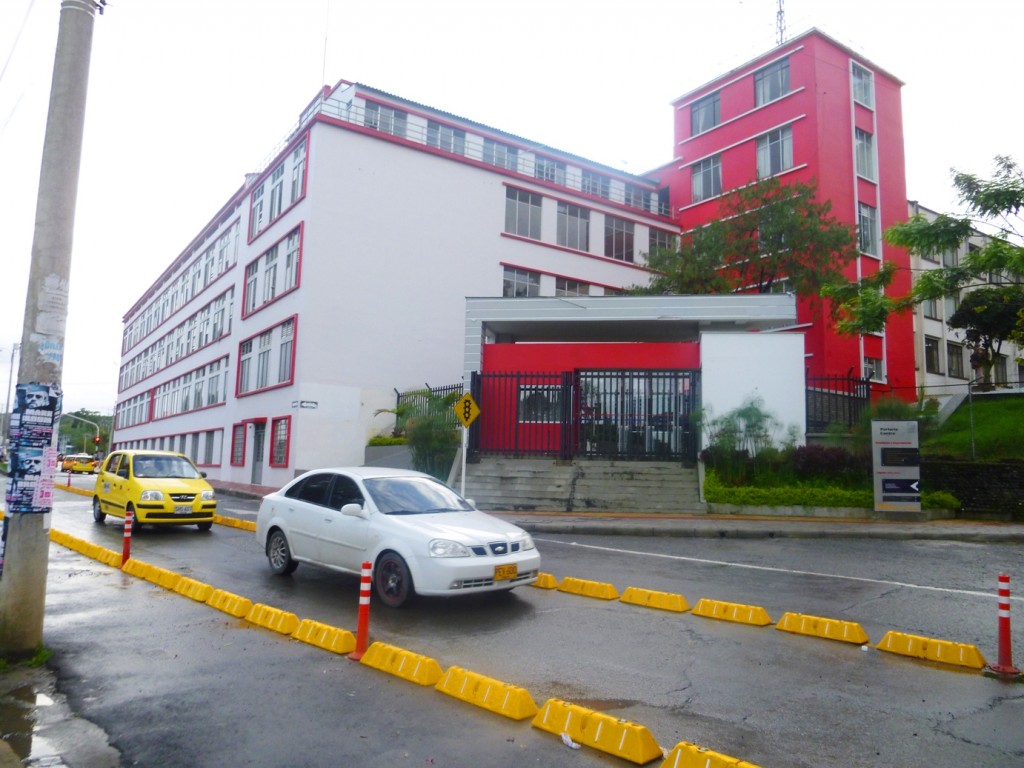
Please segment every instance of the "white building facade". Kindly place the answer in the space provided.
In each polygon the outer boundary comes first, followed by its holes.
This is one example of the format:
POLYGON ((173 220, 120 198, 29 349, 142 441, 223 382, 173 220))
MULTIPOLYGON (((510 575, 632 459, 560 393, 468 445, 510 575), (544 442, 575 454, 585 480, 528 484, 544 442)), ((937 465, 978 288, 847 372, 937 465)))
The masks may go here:
POLYGON ((126 315, 113 446, 178 450, 191 456, 213 479, 273 487, 314 466, 361 464, 367 439, 388 427, 387 417, 374 414, 395 405, 395 391, 462 380, 465 296, 600 296, 647 282, 643 255, 654 247, 672 245, 676 229, 655 180, 633 176, 356 84, 344 82, 317 95, 270 164, 248 179, 126 315))
MULTIPOLYGON (((971 350, 966 341, 963 330, 951 328, 946 324, 958 307, 962 294, 978 287, 999 286, 1009 281, 1006 275, 990 274, 986 282, 980 282, 939 300, 926 301, 914 308, 915 363, 919 390, 924 398, 933 398, 942 403, 966 393, 969 385, 980 373, 972 369, 970 362, 971 350)), ((1004 341, 995 359, 992 371, 992 381, 996 386, 1019 388, 1024 377, 1024 363, 1020 362, 1024 350, 1011 342, 1004 341)), ((938 256, 911 254, 912 266, 915 276, 927 271, 956 265, 972 250, 980 249, 986 242, 985 234, 978 232, 973 235, 957 249, 938 256)), ((921 215, 933 221, 939 214, 914 201, 908 201, 908 216, 921 215)))

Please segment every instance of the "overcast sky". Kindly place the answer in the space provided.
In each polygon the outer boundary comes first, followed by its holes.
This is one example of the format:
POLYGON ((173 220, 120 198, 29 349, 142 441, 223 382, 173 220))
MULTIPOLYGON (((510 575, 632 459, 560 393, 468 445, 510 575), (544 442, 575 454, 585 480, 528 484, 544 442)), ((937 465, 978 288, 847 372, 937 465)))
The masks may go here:
MULTIPOLYGON (((96 17, 72 263, 63 384, 66 412, 86 408, 110 414, 115 403, 123 315, 285 135, 322 84, 354 80, 632 173, 643 173, 673 158, 670 100, 776 46, 777 0, 629 0, 522 0, 511 2, 392 0, 386 3, 348 3, 337 0, 175 0, 110 0, 105 15, 96 17)), ((1006 154, 1024 162, 1024 112, 1018 92, 1024 7, 1020 0, 980 0, 956 4, 942 0, 861 0, 857 3, 787 0, 785 26, 791 36, 815 26, 902 80, 909 197, 937 210, 955 210, 949 168, 988 174, 995 154, 1006 154)), ((0 39, 0 225, 6 245, 0 258, 0 385, 6 389, 13 343, 20 342, 33 233, 39 169, 61 0, 6 0, 0 39)))

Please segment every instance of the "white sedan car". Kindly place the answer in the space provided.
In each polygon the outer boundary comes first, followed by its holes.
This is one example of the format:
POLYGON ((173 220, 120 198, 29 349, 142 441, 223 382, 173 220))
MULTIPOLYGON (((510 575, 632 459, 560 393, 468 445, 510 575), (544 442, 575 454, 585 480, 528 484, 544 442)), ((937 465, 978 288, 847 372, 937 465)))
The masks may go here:
POLYGON ((426 473, 389 468, 357 467, 312 470, 300 476, 276 492, 263 497, 257 516, 256 537, 264 548, 274 574, 291 574, 301 562, 346 572, 360 573, 364 562, 371 562, 376 595, 385 606, 400 607, 414 594, 440 596, 507 590, 537 581, 541 560, 530 535, 515 525, 479 511, 458 494, 426 473))

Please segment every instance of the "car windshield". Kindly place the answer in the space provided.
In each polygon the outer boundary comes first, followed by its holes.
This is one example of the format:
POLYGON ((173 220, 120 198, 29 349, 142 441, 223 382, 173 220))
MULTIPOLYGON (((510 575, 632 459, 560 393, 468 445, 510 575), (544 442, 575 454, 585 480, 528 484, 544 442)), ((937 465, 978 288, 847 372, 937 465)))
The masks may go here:
POLYGON ((420 514, 454 512, 472 510, 471 506, 455 492, 441 483, 431 478, 411 477, 383 477, 364 480, 364 485, 378 509, 385 514, 420 514))
POLYGON ((133 473, 135 477, 144 478, 174 478, 197 479, 202 476, 195 467, 185 457, 156 455, 137 455, 133 461, 133 473))

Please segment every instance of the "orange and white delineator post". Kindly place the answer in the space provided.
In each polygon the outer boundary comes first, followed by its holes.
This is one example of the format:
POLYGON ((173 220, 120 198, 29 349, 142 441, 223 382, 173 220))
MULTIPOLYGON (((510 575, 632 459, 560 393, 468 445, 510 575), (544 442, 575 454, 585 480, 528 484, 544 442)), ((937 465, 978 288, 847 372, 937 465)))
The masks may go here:
POLYGON ((1009 575, 1001 573, 998 577, 998 637, 999 643, 997 664, 988 666, 987 671, 1006 678, 1018 678, 1022 673, 1012 664, 1012 647, 1010 613, 1010 600, 1009 575))
POLYGON ((122 555, 122 567, 130 558, 131 554, 131 540, 133 524, 134 511, 130 508, 126 510, 124 521, 123 548, 122 555))
POLYGON ((362 565, 360 588, 358 621, 357 626, 356 645, 355 649, 348 657, 353 660, 359 661, 365 653, 368 647, 369 613, 372 578, 372 564, 368 561, 364 561, 362 565))

